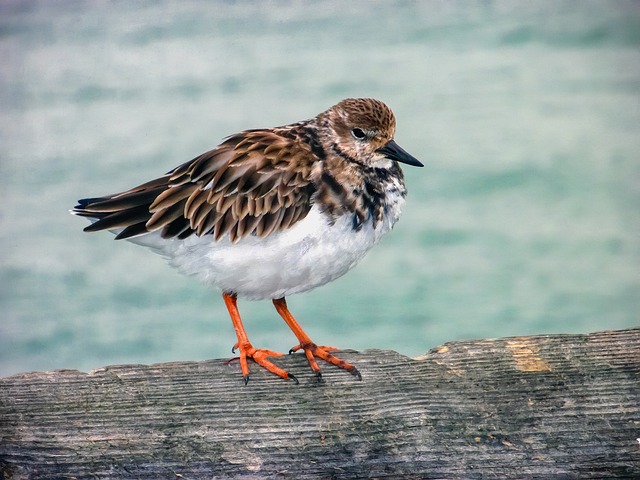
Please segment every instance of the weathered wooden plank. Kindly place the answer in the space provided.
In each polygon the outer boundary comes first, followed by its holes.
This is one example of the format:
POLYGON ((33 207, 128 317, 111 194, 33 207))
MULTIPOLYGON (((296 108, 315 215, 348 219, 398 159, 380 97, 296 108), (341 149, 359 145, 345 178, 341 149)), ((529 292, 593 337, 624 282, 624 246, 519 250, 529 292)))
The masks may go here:
POLYGON ((449 343, 413 360, 389 351, 342 352, 343 359, 357 364, 364 381, 327 366, 324 370, 325 383, 317 386, 301 353, 275 360, 300 378, 301 385, 286 382, 253 366, 252 380, 244 387, 237 364, 227 365, 224 360, 105 367, 89 373, 62 371, 24 374, 0 379, 0 467, 5 478, 131 478, 148 479, 171 478, 197 479, 207 478, 640 478, 640 328, 583 335, 549 335, 449 343))

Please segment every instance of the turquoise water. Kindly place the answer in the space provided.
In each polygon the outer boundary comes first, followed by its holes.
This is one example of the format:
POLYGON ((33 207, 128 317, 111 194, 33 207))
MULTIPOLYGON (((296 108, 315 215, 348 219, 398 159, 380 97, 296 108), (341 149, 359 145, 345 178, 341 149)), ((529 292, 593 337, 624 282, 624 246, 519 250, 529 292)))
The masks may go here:
MULTIPOLYGON (((115 241, 108 233, 84 234, 84 220, 67 214, 77 198, 116 192, 150 179, 216 145, 224 136, 242 129, 278 125, 307 118, 348 96, 373 96, 386 102, 397 113, 397 142, 427 165, 424 169, 404 168, 410 193, 404 214, 392 233, 353 271, 330 285, 288 299, 291 310, 316 342, 357 349, 384 348, 415 356, 449 340, 562 332, 583 332, 640 325, 640 4, 627 2, 243 2, 4 2, 0 6, 0 189, 4 201, 0 214, 0 374, 73 367, 84 371, 104 365, 228 357, 235 338, 221 297, 167 267, 161 258, 133 244, 115 241)), ((287 351, 295 341, 268 301, 240 303, 250 337, 256 346, 287 351)))

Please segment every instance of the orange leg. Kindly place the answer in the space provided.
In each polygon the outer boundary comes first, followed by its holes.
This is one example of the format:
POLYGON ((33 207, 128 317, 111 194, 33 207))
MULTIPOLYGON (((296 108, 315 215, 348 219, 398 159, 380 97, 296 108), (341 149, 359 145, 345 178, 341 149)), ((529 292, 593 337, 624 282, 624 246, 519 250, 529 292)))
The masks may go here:
POLYGON ((255 362, 269 371, 285 379, 290 379, 297 383, 297 379, 286 371, 278 367, 267 359, 268 357, 279 356, 283 356, 283 354, 269 350, 254 348, 249 341, 237 308, 236 300, 236 296, 231 294, 223 293, 223 298, 231 318, 238 340, 234 347, 239 350, 239 359, 245 385, 249 382, 249 371, 247 358, 251 358, 255 362))
POLYGON ((333 365, 346 370, 361 380, 361 375, 356 367, 336 357, 329 352, 337 349, 334 347, 329 347, 317 346, 303 330, 289 311, 284 297, 282 298, 273 300, 273 304, 278 312, 298 339, 300 344, 290 350, 295 351, 300 349, 304 350, 306 356, 309 364, 319 381, 322 379, 320 369, 315 359, 317 357, 333 365))

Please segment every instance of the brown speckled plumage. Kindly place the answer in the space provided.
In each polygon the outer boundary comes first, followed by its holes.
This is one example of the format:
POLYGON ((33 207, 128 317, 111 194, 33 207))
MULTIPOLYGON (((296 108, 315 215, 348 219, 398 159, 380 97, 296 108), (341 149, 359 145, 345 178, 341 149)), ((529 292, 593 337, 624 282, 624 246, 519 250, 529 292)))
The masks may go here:
POLYGON ((371 99, 347 99, 310 120, 278 128, 250 130, 231 136, 217 147, 172 170, 162 177, 124 192, 105 197, 81 200, 74 213, 97 219, 86 231, 119 229, 118 240, 160 230, 164 238, 210 235, 217 241, 227 234, 233 243, 250 234, 265 237, 274 231, 286 229, 305 217, 314 202, 318 202, 331 218, 352 213, 354 228, 359 228, 366 220, 381 221, 384 207, 385 178, 392 174, 402 182, 402 171, 396 164, 388 171, 362 161, 394 138, 395 119, 390 109, 381 102, 371 99), (355 143, 350 130, 358 127, 366 136, 367 142, 355 143))

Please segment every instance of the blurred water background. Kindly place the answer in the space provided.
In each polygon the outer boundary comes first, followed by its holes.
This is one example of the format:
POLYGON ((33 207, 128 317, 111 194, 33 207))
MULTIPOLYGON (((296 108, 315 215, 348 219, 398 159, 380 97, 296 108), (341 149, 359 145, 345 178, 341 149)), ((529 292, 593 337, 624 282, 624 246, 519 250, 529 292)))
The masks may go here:
MULTIPOLYGON (((640 325, 640 3, 628 1, 464 2, 447 1, 201 2, 40 2, 3 0, 0 4, 0 194, 0 374, 67 368, 89 370, 103 365, 228 357, 236 338, 220 296, 166 266, 163 259, 134 244, 114 241, 110 233, 83 234, 84 220, 67 214, 78 198, 114 193, 146 181, 213 147, 227 135, 243 129, 273 126, 311 117, 347 96, 372 96, 384 101, 397 113, 397 142, 427 165, 424 169, 404 168, 410 193, 404 214, 392 233, 353 271, 332 284, 289 299, 290 308, 317 343, 358 349, 381 348, 416 356, 443 342, 460 339, 613 329, 640 325)), ((296 342, 269 302, 240 303, 250 338, 256 346, 286 351, 296 342)))

